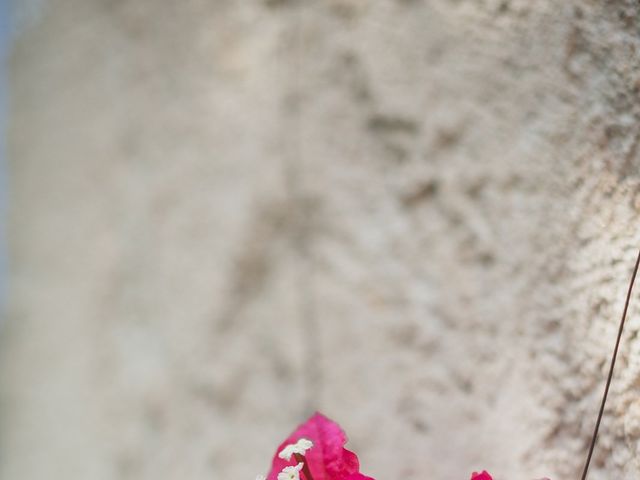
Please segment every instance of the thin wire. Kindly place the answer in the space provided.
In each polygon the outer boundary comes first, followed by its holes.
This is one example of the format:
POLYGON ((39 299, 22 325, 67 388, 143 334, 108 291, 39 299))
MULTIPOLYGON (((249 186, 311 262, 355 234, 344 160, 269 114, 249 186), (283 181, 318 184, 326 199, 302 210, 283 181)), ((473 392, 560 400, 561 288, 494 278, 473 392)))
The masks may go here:
POLYGON ((582 475, 581 480, 586 480, 589 467, 597 439, 599 428, 603 415, 613 374, 622 335, 629 305, 632 291, 636 277, 640 264, 640 252, 639 252, 628 289, 623 312, 620 323, 616 342, 610 365, 609 371, 603 396, 595 427, 591 441, 587 458, 582 475))

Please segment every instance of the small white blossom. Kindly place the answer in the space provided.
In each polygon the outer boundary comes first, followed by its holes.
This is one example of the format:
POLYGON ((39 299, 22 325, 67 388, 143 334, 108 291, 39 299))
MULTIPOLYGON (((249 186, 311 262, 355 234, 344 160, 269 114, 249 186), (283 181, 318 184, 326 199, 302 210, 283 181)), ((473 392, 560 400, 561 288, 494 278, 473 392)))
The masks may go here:
POLYGON ((288 466, 283 469, 278 475, 276 480, 300 480, 300 471, 302 470, 304 463, 299 463, 295 466, 288 466))
POLYGON ((263 475, 257 475, 256 478, 256 480, 266 480, 266 477, 263 475))
POLYGON ((288 445, 277 455, 282 459, 289 461, 294 454, 306 455, 305 454, 307 450, 313 447, 313 442, 307 439, 301 438, 294 444, 288 445))

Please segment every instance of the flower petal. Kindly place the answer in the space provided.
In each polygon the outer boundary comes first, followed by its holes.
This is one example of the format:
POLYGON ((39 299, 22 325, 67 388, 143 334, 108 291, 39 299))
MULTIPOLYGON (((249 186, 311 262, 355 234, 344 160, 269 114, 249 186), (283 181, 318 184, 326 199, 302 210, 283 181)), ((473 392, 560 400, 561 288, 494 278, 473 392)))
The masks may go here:
POLYGON ((352 452, 344 448, 347 438, 340 426, 320 413, 316 413, 303 424, 298 427, 294 433, 279 446, 272 462, 272 468, 267 478, 269 480, 276 480, 278 473, 296 459, 292 458, 288 461, 278 457, 278 453, 282 451, 287 445, 294 444, 303 437, 313 442, 314 447, 306 452, 305 460, 315 480, 368 480, 366 476, 353 476, 359 473, 359 462, 357 456, 352 452))
POLYGON ((471 477, 471 480, 492 480, 492 478, 488 472, 484 471, 480 472, 482 473, 478 473, 474 472, 471 477))
POLYGON ((354 473, 356 474, 349 475, 346 480, 375 480, 371 477, 369 477, 364 475, 360 473, 354 473))

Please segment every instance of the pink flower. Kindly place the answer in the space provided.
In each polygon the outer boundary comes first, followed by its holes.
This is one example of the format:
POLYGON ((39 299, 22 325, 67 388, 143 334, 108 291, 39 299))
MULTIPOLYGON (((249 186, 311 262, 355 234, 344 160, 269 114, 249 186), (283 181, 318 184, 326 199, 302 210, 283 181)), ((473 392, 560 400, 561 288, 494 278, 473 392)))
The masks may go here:
MULTIPOLYGON (((296 429, 278 448, 272 462, 272 468, 265 480, 375 480, 360 473, 358 457, 354 453, 344 448, 347 441, 346 435, 338 424, 319 413, 316 413, 296 429)), ((471 475, 471 480, 494 480, 486 470, 479 473, 475 472, 471 475)), ((256 480, 264 480, 263 476, 256 480)))
POLYGON ((484 471, 480 473, 478 473, 474 472, 471 477, 471 480, 492 480, 492 478, 488 472, 484 471))
POLYGON ((344 448, 347 439, 345 434, 338 424, 319 413, 315 414, 296 429, 278 448, 272 462, 272 468, 266 480, 277 480, 278 474, 288 467, 304 463, 301 477, 305 480, 374 480, 359 473, 359 462, 357 456, 352 452, 344 448), (292 445, 300 445, 301 438, 309 441, 314 445, 302 453, 296 453, 292 454, 289 460, 280 457, 279 453, 289 447, 287 451, 297 451, 292 445))

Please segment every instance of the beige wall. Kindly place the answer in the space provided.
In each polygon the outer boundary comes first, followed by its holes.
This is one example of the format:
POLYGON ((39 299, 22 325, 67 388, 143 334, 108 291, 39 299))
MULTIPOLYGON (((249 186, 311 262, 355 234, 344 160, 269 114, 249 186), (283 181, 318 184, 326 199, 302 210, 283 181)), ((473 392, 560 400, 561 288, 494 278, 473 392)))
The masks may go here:
MULTIPOLYGON (((11 284, 9 313, 0 339, 0 476, 1 480, 138 479, 250 479, 265 471, 278 441, 313 407, 342 422, 367 472, 379 479, 466 479, 472 468, 486 467, 500 479, 575 478, 584 460, 631 265, 638 247, 640 75, 639 9, 635 1, 481 0, 278 0, 50 0, 36 23, 18 40, 11 65, 11 284)), ((640 302, 634 303, 590 479, 637 479, 640 471, 640 302)))

